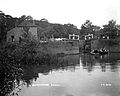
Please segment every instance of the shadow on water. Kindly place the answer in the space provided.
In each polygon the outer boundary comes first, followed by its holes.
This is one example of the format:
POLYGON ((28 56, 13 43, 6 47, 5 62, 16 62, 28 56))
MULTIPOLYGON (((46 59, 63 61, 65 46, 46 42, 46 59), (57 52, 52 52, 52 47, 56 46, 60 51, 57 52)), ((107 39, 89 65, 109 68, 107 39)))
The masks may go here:
POLYGON ((40 73, 44 75, 48 75, 50 72, 60 70, 69 70, 73 72, 76 70, 76 66, 80 66, 80 61, 81 61, 83 68, 84 69, 85 69, 89 72, 95 71, 94 70, 96 66, 98 66, 100 67, 102 72, 105 72, 107 67, 108 66, 109 66, 111 71, 116 71, 119 66, 120 62, 120 54, 111 54, 99 56, 99 55, 81 54, 80 55, 76 55, 58 56, 53 56, 46 61, 44 62, 46 63, 36 65, 32 64, 26 65, 19 65, 13 66, 12 63, 10 64, 5 65, 5 62, 3 65, 1 61, 0 68, 0 77, 1 75, 0 82, 0 96, 8 96, 18 95, 19 92, 24 84, 26 84, 28 88, 32 83, 34 81, 36 81, 39 76, 39 72, 40 73))

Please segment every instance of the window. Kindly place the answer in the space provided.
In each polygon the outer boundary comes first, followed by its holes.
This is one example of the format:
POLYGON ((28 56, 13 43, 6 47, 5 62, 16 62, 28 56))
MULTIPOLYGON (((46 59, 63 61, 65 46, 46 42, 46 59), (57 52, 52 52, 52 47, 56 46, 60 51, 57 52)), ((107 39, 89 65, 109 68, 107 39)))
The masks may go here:
POLYGON ((21 43, 22 38, 20 36, 19 39, 19 43, 21 43))
POLYGON ((13 43, 14 40, 14 36, 13 35, 11 37, 13 43))

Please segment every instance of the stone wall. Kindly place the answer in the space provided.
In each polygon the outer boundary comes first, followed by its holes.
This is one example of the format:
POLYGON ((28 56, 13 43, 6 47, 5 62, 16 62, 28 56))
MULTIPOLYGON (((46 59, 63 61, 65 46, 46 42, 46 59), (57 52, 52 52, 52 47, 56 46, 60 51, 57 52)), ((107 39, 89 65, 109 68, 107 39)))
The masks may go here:
POLYGON ((19 39, 23 37, 22 36, 24 33, 25 32, 21 29, 16 27, 17 28, 14 28, 11 30, 7 32, 7 42, 14 42, 12 41, 16 42, 19 42, 21 40, 19 39), (12 37, 13 37, 13 38, 12 39, 12 37))
POLYGON ((108 40, 104 39, 106 40, 102 39, 104 40, 100 39, 102 40, 95 40, 91 42, 91 48, 92 50, 97 49, 106 48, 106 49, 110 51, 108 52, 120 52, 120 45, 119 41, 112 40, 108 40), (116 43, 116 44, 115 45, 115 43, 116 43))
POLYGON ((31 32, 32 38, 33 38, 37 40, 38 39, 37 28, 38 27, 30 27, 29 32, 30 34, 31 32))
POLYGON ((84 42, 85 44, 84 40, 80 40, 79 43, 79 51, 85 50, 84 49, 84 42))
MULTIPOLYGON (((109 38, 109 40, 105 39, 94 39, 96 40, 91 40, 90 45, 91 43, 91 50, 98 49, 98 50, 102 48, 106 48, 105 49, 109 50, 109 52, 120 52, 120 40, 118 39, 114 40, 110 40, 109 38)), ((84 50, 85 52, 84 48, 85 44, 85 40, 80 40, 79 45, 79 47, 80 51, 84 50)))

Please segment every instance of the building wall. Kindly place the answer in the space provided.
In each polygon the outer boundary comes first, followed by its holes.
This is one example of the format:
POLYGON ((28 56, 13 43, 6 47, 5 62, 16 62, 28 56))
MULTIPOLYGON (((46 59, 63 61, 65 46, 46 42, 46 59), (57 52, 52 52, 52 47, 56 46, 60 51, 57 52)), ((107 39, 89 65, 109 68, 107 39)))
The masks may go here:
POLYGON ((92 50, 97 49, 105 48, 106 49, 110 51, 108 52, 120 52, 120 44, 118 44, 111 46, 109 44, 109 40, 94 40, 93 42, 92 40, 91 47, 92 50))
POLYGON ((38 27, 30 27, 29 32, 30 34, 31 32, 32 38, 33 38, 37 40, 38 39, 37 28, 38 27))
MULTIPOLYGON (((14 42, 19 42, 22 37, 23 39, 23 34, 26 33, 23 28, 24 27, 17 27, 15 28, 14 28, 11 30, 7 32, 7 42, 11 42, 16 41, 14 42), (15 39, 12 39, 12 35, 14 38, 15 39)), ((37 29, 37 27, 30 27, 28 31, 29 34, 30 32, 31 38, 32 39, 38 40, 37 29)))
POLYGON ((85 44, 84 40, 79 40, 79 51, 85 50, 84 49, 84 42, 85 44))
POLYGON ((98 41, 99 43, 98 39, 91 41, 91 50, 98 49, 98 41))
POLYGON ((15 28, 7 32, 7 42, 14 42, 12 41, 19 42, 20 41, 20 37, 21 39, 23 34, 24 34, 21 29, 17 28, 15 28), (12 35, 14 38, 12 40, 12 35))

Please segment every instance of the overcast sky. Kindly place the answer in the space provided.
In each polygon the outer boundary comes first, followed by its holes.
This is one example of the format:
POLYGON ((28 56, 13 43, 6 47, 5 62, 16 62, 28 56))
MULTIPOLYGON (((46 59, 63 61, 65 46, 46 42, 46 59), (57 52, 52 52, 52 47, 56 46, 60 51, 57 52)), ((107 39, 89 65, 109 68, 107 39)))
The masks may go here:
POLYGON ((11 15, 14 17, 19 17, 22 15, 31 15, 34 19, 38 19, 39 20, 43 18, 46 18, 49 22, 54 23, 59 23, 63 24, 67 23, 71 23, 75 25, 79 28, 80 28, 81 24, 82 24, 87 20, 91 20, 94 25, 98 25, 100 26, 106 24, 109 20, 114 19, 120 24, 120 0, 0 0, 0 10, 9 15, 11 15))

